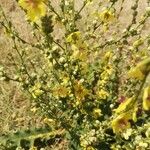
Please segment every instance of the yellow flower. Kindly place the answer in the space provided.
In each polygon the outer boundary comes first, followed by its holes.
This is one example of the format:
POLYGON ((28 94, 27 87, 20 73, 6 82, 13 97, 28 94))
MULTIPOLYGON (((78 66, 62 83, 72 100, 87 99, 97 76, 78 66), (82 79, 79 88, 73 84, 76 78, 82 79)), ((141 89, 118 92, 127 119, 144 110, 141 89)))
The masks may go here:
POLYGON ((76 52, 75 50, 72 57, 75 59, 78 59, 82 61, 88 60, 87 59, 87 53, 85 52, 80 52, 78 49, 76 52))
POLYGON ((81 34, 78 30, 77 32, 74 32, 69 35, 68 36, 66 39, 66 41, 69 43, 73 43, 71 44, 75 43, 74 44, 81 40, 81 34))
POLYGON ((95 118, 97 118, 102 115, 101 113, 101 109, 96 108, 93 110, 93 114, 95 118))
POLYGON ((53 90, 53 95, 57 97, 66 97, 68 95, 69 91, 69 89, 63 85, 60 85, 56 86, 53 90))
POLYGON ((106 9, 102 12, 101 12, 99 16, 101 20, 102 21, 106 23, 110 22, 111 21, 115 18, 113 11, 109 9, 106 9))
POLYGON ((111 51, 108 51, 108 53, 107 51, 103 57, 104 60, 107 60, 113 56, 111 55, 113 55, 111 51))
POLYGON ((42 85, 40 84, 42 83, 37 82, 33 87, 28 90, 31 92, 31 93, 34 99, 35 98, 36 98, 43 94, 43 90, 41 90, 42 85))
POLYGON ((71 47, 73 52, 72 57, 72 59, 78 59, 82 61, 88 60, 87 58, 88 52, 87 54, 88 50, 88 47, 86 42, 84 41, 83 40, 81 36, 81 34, 78 30, 77 32, 74 32, 69 35, 68 36, 66 39, 67 42, 70 43, 71 43, 71 47))
POLYGON ((74 59, 78 59, 82 61, 84 61, 88 60, 87 57, 88 57, 87 50, 88 50, 87 45, 84 41, 84 43, 79 42, 75 45, 74 43, 72 46, 73 53, 72 58, 74 59))
POLYGON ((143 97, 143 109, 146 110, 150 110, 150 87, 146 87, 144 90, 143 97))
POLYGON ((100 76, 102 77, 100 78, 106 81, 109 79, 109 75, 108 75, 106 70, 104 70, 101 74, 100 76))
POLYGON ((130 128, 131 125, 129 121, 131 119, 131 115, 128 113, 124 114, 126 113, 122 114, 117 117, 113 120, 111 124, 113 131, 113 132, 117 134, 122 132, 129 128, 130 128))
POLYGON ((109 95, 110 94, 106 91, 102 89, 99 91, 98 90, 98 95, 100 99, 107 99, 107 98, 109 95))
POLYGON ((147 74, 150 70, 150 58, 147 58, 141 62, 135 67, 133 68, 128 72, 128 76, 133 78, 142 79, 140 80, 144 79, 145 75, 147 75, 147 74))
POLYGON ((79 100, 83 100, 88 93, 88 90, 85 88, 83 86, 80 82, 76 82, 74 86, 75 94, 76 98, 79 100))
POLYGON ((98 85, 102 87, 106 85, 104 84, 107 84, 107 80, 99 80, 98 83, 98 85))
POLYGON ((68 73, 64 71, 65 72, 61 72, 61 77, 60 77, 63 83, 61 84, 65 86, 69 84, 69 77, 68 73))
POLYGON ((46 12, 46 5, 43 3, 47 0, 19 0, 19 5, 24 9, 27 11, 27 18, 33 22, 35 22, 42 17, 45 16, 46 12))
POLYGON ((119 106, 119 107, 114 111, 118 114, 122 113, 126 111, 129 113, 130 113, 131 117, 132 115, 132 119, 135 123, 137 120, 137 114, 138 108, 138 104, 136 101, 134 104, 134 97, 130 97, 132 98, 129 98, 122 102, 119 106))
POLYGON ((137 78, 138 79, 143 80, 145 76, 144 75, 140 69, 138 68, 134 68, 132 69, 128 72, 128 76, 133 78, 137 78))
POLYGON ((109 68, 111 69, 108 69, 104 68, 106 69, 102 72, 100 76, 102 77, 100 78, 106 81, 108 80, 113 71, 113 69, 109 68))
POLYGON ((128 108, 126 107, 130 107, 129 106, 133 100, 133 98, 128 98, 130 99, 127 99, 121 103, 117 109, 115 111, 116 113, 120 113, 126 110, 128 108))

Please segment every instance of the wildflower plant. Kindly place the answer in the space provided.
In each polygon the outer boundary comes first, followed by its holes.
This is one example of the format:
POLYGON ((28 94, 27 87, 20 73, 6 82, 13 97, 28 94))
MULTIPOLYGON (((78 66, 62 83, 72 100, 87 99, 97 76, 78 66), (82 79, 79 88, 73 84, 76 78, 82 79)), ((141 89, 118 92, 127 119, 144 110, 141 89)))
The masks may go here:
POLYGON ((146 3, 145 12, 138 14, 139 0, 133 0, 131 7, 131 20, 127 21, 127 25, 122 27, 121 16, 124 9, 125 0, 111 0, 107 1, 89 0, 78 1, 72 0, 59 0, 57 9, 54 5, 53 1, 47 0, 17 0, 17 2, 24 12, 27 23, 31 26, 32 33, 28 32, 34 41, 28 41, 24 39, 1 8, 1 19, 0 23, 4 30, 12 41, 12 48, 14 53, 11 53, 10 60, 12 63, 13 72, 10 74, 6 66, 0 67, 0 72, 1 80, 9 82, 14 81, 31 100, 32 106, 31 110, 41 115, 44 123, 47 130, 39 130, 38 132, 30 131, 25 131, 24 133, 1 137, 0 143, 5 147, 17 149, 23 148, 32 150, 42 148, 40 143, 45 142, 43 148, 47 146, 53 146, 54 142, 48 143, 52 139, 58 138, 66 144, 66 149, 73 150, 124 150, 146 149, 150 148, 149 114, 150 108, 150 87, 149 83, 150 61, 149 51, 150 47, 150 38, 149 31, 144 27, 149 23, 150 11, 149 0, 146 3), (40 139, 39 145, 36 144, 37 139, 40 139), (81 7, 76 7, 77 3, 80 3, 81 7), (25 140, 24 144, 20 144, 25 140))

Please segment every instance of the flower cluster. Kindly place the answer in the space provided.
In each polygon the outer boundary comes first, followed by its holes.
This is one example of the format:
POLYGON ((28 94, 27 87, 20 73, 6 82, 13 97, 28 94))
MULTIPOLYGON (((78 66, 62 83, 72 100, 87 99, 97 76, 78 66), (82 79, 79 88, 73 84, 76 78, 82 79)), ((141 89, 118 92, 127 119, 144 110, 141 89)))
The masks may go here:
POLYGON ((28 19, 34 22, 41 18, 42 17, 46 15, 46 7, 45 2, 47 1, 43 0, 19 0, 19 5, 24 9, 27 11, 27 15, 28 19))

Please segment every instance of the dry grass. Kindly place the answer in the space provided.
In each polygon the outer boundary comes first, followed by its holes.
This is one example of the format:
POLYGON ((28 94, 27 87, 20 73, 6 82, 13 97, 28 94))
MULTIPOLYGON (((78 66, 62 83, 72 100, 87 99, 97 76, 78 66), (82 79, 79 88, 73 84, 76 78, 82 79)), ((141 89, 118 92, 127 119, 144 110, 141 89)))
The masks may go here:
MULTIPOLYGON (((1 134, 22 128, 30 127, 33 124, 37 126, 41 124, 41 120, 30 111, 30 105, 31 105, 29 100, 26 96, 19 88, 19 86, 15 83, 9 82, 11 83, 5 83, 1 81, 0 82, 0 130, 1 134)), ((31 39, 28 33, 30 33, 30 29, 28 25, 25 22, 23 18, 24 14, 16 4, 15 0, 1 0, 1 4, 6 14, 13 23, 17 29, 20 34, 21 32, 21 36, 27 40, 31 40, 31 39)), ((12 48, 11 46, 12 44, 10 40, 5 36, 3 31, 1 27, 0 29, 0 64, 2 64, 11 71, 11 67, 12 65, 8 60, 8 55, 14 53, 12 48)))

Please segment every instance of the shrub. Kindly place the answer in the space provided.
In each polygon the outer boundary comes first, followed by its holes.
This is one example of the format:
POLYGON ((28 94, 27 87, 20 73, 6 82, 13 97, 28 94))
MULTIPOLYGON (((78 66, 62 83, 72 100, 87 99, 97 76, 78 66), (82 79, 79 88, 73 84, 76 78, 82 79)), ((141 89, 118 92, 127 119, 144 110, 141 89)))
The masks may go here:
POLYGON ((1 79, 5 81, 14 81, 27 94, 34 106, 35 107, 31 109, 43 117, 43 121, 47 128, 23 131, 1 137, 1 144, 8 149, 38 149, 46 147, 54 144, 57 137, 66 144, 66 149, 73 150, 117 150, 130 149, 137 150, 150 148, 149 114, 150 106, 150 89, 149 84, 150 60, 149 56, 150 38, 146 25, 150 15, 149 0, 144 12, 140 12, 139 7, 139 0, 134 0, 131 9, 130 19, 127 18, 127 26, 121 22, 122 13, 124 9, 126 1, 112 0, 107 1, 87 0, 79 2, 72 0, 61 0, 56 8, 51 1, 45 0, 19 0, 18 3, 25 13, 26 19, 32 29, 31 35, 33 39, 32 41, 25 41, 1 8, 1 24, 12 41, 12 47, 18 55, 12 54, 11 60, 14 68, 11 73, 3 67, 0 68, 1 79), (82 4, 78 10, 76 3, 82 4))

